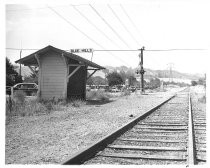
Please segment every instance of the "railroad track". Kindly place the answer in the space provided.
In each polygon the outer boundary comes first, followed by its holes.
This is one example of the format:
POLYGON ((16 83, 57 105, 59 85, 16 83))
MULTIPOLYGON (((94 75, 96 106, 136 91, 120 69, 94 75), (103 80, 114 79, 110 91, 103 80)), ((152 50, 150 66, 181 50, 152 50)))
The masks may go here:
POLYGON ((204 138, 200 138, 200 133, 204 134, 204 116, 201 116, 195 112, 193 113, 191 109, 191 100, 189 94, 189 89, 186 89, 165 101, 158 106, 144 114, 143 116, 140 116, 96 143, 73 156, 62 164, 68 164, 195 164, 199 161, 204 162, 204 151, 203 147, 205 146, 204 138), (194 123, 193 118, 196 119, 194 123))
MULTIPOLYGON (((196 103, 192 103, 192 116, 193 120, 194 134, 195 141, 194 143, 195 147, 195 151, 196 155, 195 160, 196 164, 202 164, 206 163, 206 115, 205 111, 202 110, 193 106, 195 106, 195 104, 196 103)), ((193 102, 193 100, 191 101, 193 102)))

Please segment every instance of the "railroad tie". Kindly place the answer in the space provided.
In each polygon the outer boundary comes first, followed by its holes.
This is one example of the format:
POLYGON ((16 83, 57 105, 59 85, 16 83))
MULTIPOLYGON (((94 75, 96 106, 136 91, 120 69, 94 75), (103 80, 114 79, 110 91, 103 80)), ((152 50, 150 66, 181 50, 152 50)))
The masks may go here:
POLYGON ((135 150, 148 150, 152 151, 150 150, 155 151, 186 151, 186 147, 165 147, 149 146, 141 146, 125 145, 109 145, 108 148, 119 149, 135 150))
POLYGON ((119 138, 116 140, 122 141, 126 141, 141 142, 154 142, 169 143, 188 143, 186 141, 176 140, 166 140, 164 139, 165 140, 158 139, 160 140, 150 139, 144 139, 130 138, 131 139, 123 138, 119 138))
POLYGON ((120 158, 135 159, 143 159, 158 160, 164 160, 179 161, 186 161, 186 157, 182 156, 170 156, 154 155, 146 155, 136 154, 132 154, 116 153, 112 153, 104 154, 102 153, 96 156, 110 157, 115 158, 120 158))
POLYGON ((185 125, 184 127, 182 126, 176 127, 178 128, 174 127, 166 126, 161 127, 157 127, 151 126, 153 127, 149 126, 145 127, 146 126, 137 126, 134 128, 139 129, 143 129, 158 130, 165 130, 174 131, 185 130, 183 131, 187 130, 187 128, 185 125))

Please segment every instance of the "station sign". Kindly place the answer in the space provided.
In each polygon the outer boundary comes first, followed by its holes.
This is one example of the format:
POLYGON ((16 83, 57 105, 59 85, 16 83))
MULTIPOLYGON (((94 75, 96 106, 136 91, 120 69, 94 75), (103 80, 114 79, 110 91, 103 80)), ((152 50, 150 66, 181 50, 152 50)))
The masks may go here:
POLYGON ((91 53, 93 52, 93 49, 92 48, 89 48, 85 49, 70 49, 70 52, 73 53, 82 53, 86 52, 91 53))

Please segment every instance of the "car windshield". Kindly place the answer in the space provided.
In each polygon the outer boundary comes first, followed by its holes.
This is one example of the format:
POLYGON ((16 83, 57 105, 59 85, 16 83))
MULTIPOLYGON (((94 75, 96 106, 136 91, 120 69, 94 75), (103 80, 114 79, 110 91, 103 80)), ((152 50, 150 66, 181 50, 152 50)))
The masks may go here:
POLYGON ((16 86, 15 87, 15 88, 22 89, 29 89, 36 88, 36 85, 32 84, 20 84, 16 86))

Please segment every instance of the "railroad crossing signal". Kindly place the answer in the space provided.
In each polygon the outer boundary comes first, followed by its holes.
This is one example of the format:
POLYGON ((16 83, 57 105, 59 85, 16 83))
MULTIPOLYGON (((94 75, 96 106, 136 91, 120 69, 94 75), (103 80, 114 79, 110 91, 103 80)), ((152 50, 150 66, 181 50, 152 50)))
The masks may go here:
POLYGON ((142 94, 145 92, 144 87, 144 73, 146 72, 143 67, 143 50, 145 50, 145 47, 143 47, 139 50, 141 50, 141 53, 139 55, 140 60, 139 65, 140 65, 140 69, 136 71, 136 73, 141 75, 140 85, 140 89, 142 94))

